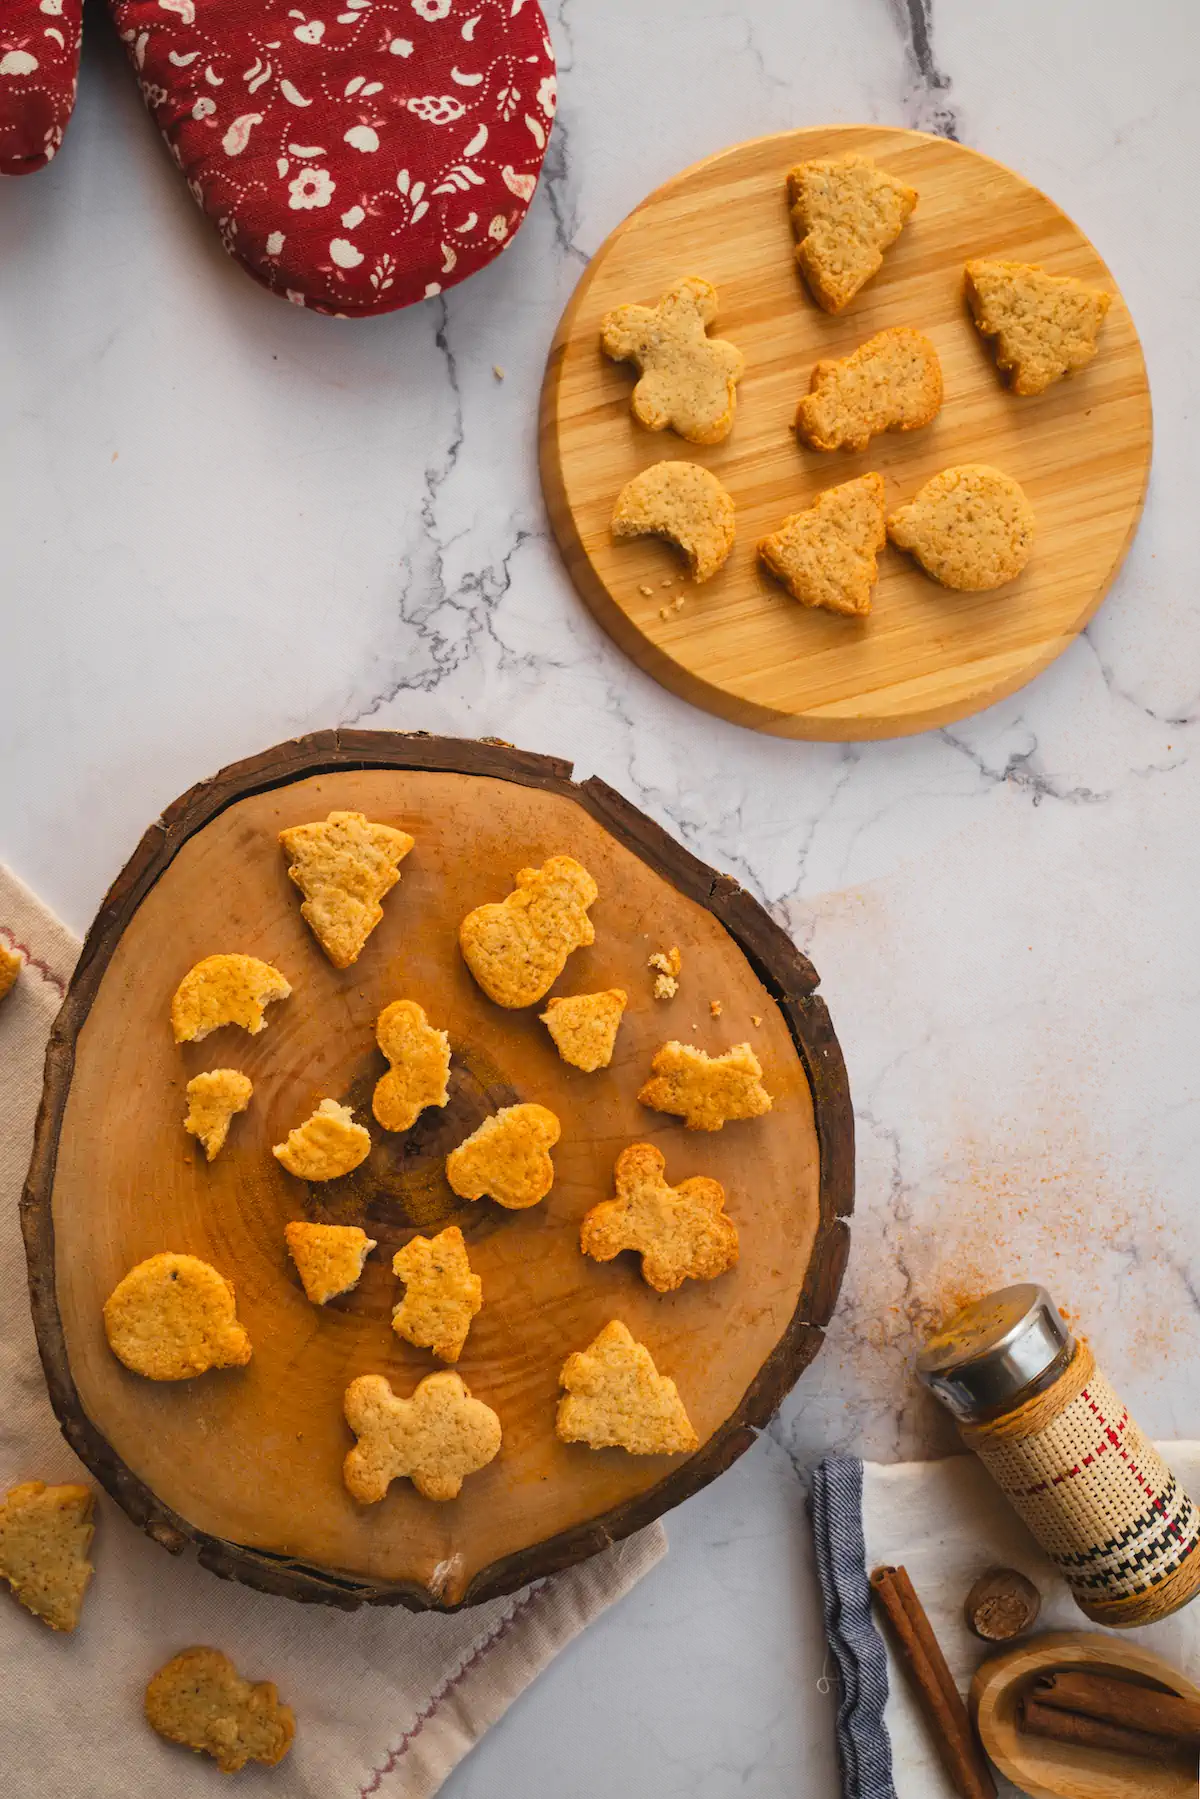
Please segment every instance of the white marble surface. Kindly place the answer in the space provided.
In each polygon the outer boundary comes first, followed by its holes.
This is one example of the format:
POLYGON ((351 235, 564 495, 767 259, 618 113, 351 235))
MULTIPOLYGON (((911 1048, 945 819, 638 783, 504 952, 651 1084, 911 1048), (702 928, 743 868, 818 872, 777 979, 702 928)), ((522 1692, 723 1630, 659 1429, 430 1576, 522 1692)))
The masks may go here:
POLYGON ((755 1452, 671 1519, 672 1555, 643 1588, 564 1657, 450 1782, 451 1799, 728 1799, 835 1793, 829 1714, 798 1473, 830 1446, 886 1458, 931 1452, 946 1440, 907 1382, 915 1331, 932 1307, 991 1276, 1042 1275, 1080 1317, 1151 1433, 1195 1436, 1200 1310, 1197 891, 1200 887, 1200 654, 1196 469, 1200 12, 1171 0, 1011 0, 1003 7, 925 0, 558 0, 561 114, 531 221, 499 264, 446 299, 375 323, 337 324, 272 302, 227 262, 158 144, 99 10, 92 24, 80 108, 61 158, 44 174, 0 190, 0 473, 5 599, 0 675, 0 855, 80 929, 149 819, 192 780, 284 736, 341 721, 499 735, 599 773, 763 898, 816 960, 851 1069, 861 1144, 858 1216, 845 1300, 825 1352, 755 1452), (1086 636, 1025 692, 964 726, 895 744, 816 746, 769 741, 689 710, 621 659, 575 599, 546 534, 534 464, 534 401, 553 323, 590 251, 648 188, 706 151, 762 131, 833 119, 873 119, 952 131, 1044 185, 1094 239, 1116 273, 1144 338, 1155 399, 1157 450, 1146 520, 1123 574, 1086 636))

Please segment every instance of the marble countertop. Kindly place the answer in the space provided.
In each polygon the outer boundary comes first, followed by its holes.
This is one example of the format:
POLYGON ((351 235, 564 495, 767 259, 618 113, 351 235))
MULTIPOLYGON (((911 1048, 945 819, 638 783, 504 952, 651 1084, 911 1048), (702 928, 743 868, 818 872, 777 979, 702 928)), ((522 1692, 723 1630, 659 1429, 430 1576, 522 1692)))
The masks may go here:
POLYGON ((343 325, 272 302, 227 261, 163 153, 101 13, 92 18, 79 111, 57 163, 0 193, 1 452, 6 600, 0 671, 0 856, 80 930, 150 818, 201 775, 283 737, 338 722, 498 735, 598 773, 761 897, 817 964, 851 1072, 860 1142, 858 1215, 843 1302, 823 1354, 753 1451, 717 1484, 671 1516, 669 1559, 544 1677, 449 1782, 449 1799, 767 1798, 836 1792, 829 1693, 803 1513, 803 1471, 832 1447, 886 1459, 940 1453, 950 1443, 907 1377, 920 1325, 952 1297, 993 1279, 1040 1276, 1079 1318, 1143 1424, 1155 1435, 1200 1435, 1193 1386, 1199 1343, 1200 978, 1195 925, 1200 876, 1200 634, 1196 627, 1200 518, 1195 492, 1200 277, 1192 173, 1200 159, 1200 14, 1167 1, 1067 0, 986 8, 942 0, 603 0, 557 0, 550 18, 560 62, 560 115, 529 223, 499 263, 447 297, 380 321, 343 325), (1155 401, 1157 448, 1144 524, 1121 576, 1086 634, 1027 690, 966 724, 898 743, 818 746, 769 740, 688 709, 623 660, 575 598, 547 534, 535 469, 534 415, 542 363, 556 319, 591 251, 648 189, 697 157, 742 137, 824 120, 897 122, 951 134, 1011 164, 1053 195, 1100 247, 1142 333, 1155 401))

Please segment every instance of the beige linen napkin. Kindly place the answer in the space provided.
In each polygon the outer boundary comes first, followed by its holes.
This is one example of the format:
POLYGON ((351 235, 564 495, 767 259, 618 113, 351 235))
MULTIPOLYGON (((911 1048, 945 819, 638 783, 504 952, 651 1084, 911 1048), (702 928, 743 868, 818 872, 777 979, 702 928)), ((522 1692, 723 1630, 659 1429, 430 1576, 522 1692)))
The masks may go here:
MULTIPOLYGON (((142 1721, 142 1694, 151 1672, 182 1648, 203 1642, 224 1649, 247 1677, 273 1679, 298 1717, 297 1741, 285 1763, 271 1771, 254 1765, 238 1777, 238 1793, 270 1792, 280 1799, 425 1799, 563 1646, 662 1559, 667 1537, 659 1524, 550 1581, 450 1617, 371 1607, 350 1615, 261 1595, 208 1574, 189 1556, 174 1560, 146 1538, 101 1494, 92 1557, 97 1569, 75 1634, 56 1634, 0 1592, 0 1759, 4 1792, 53 1794, 56 1799, 122 1799, 150 1792, 168 1799, 210 1799, 221 1779, 211 1761, 162 1742, 142 1721)), ((28 1164, 48 1031, 79 953, 79 942, 0 865, 0 941, 24 954, 27 964, 0 1010, 0 1493, 21 1479, 91 1480, 62 1439, 45 1393, 28 1307, 17 1203, 28 1164)))

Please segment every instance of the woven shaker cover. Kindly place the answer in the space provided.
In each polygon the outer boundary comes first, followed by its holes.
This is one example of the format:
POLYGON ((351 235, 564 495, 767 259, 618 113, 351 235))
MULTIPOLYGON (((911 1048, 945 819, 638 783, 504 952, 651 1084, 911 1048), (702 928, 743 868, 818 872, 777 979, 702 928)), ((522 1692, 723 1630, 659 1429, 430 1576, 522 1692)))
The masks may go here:
POLYGON ((555 62, 537 0, 310 0, 302 6, 283 0, 110 0, 111 11, 136 69, 144 98, 201 208, 216 225, 227 252, 273 293, 318 311, 347 317, 386 312, 443 291, 481 268, 508 245, 532 201, 556 105, 555 62))
POLYGON ((82 0, 0 0, 0 175, 11 176, 37 171, 49 162, 60 145, 75 102, 81 39, 82 0))

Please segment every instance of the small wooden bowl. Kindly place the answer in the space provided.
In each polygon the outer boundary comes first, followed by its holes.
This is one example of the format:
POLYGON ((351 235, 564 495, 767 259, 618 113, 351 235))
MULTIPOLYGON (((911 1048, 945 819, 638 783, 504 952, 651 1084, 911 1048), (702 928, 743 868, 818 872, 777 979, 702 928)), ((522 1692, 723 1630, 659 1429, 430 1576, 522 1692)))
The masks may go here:
POLYGON ((853 1122, 844 1064, 810 964, 749 894, 699 861, 600 781, 572 782, 570 765, 493 743, 341 730, 282 745, 204 782, 167 809, 116 882, 91 930, 51 1039, 33 1162, 22 1206, 35 1325, 53 1403, 70 1444, 134 1520, 173 1552, 195 1543, 206 1566, 267 1591, 349 1607, 370 1601, 449 1610, 503 1594, 574 1563, 648 1523, 716 1476, 746 1449, 819 1348, 844 1271, 853 1187, 853 1122), (381 1372, 405 1395, 437 1364, 391 1331, 392 1255, 415 1231, 461 1226, 486 1297, 458 1368, 503 1419, 503 1452, 449 1504, 435 1505, 398 1480, 380 1505, 357 1506, 343 1487, 343 1390, 355 1375, 381 1372), (577 854, 599 881, 595 944, 571 957, 559 993, 623 986, 630 1000, 610 1069, 584 1076, 560 1060, 535 1008, 512 1013, 492 1004, 470 978, 457 945, 457 924, 470 908, 504 894, 517 870, 563 851, 577 854), (719 1280, 656 1295, 630 1255, 602 1267, 579 1253, 579 1218, 609 1191, 619 1150, 639 1138, 661 1146, 672 1179, 703 1173, 722 1181, 742 1237, 740 1265, 719 1280), (101 1306, 118 1279, 141 1258, 172 1248, 201 1256, 230 1277, 255 1351, 248 1366, 165 1387, 128 1373, 107 1348, 101 1306), (283 1172, 270 1149, 325 1096, 347 1100, 364 1120, 383 1064, 373 1039, 377 1013, 395 997, 416 998, 451 1036, 451 1103, 397 1137, 374 1130, 371 1157, 347 1179, 313 1189, 283 1172), (553 1433, 560 1367, 613 1317, 623 1319, 678 1384, 702 1444, 690 1458, 640 1457, 561 1444, 553 1433), (417 844, 359 962, 339 973, 304 925, 277 832, 334 809, 356 810, 411 830, 417 844), (520 1099, 549 1104, 563 1123, 547 1202, 518 1213, 459 1201, 444 1179, 444 1155, 492 1111, 520 1099), (715 1051, 752 1039, 775 1103, 764 1118, 707 1135, 637 1103, 655 1048, 675 1036, 715 1051), (175 1046, 168 1021, 171 992, 193 962, 220 949, 257 954, 281 967, 294 991, 258 1036, 225 1029, 209 1042, 175 1046), (305 1300, 284 1247, 287 1220, 361 1223, 379 1244, 354 1292, 319 1311, 305 1300), (183 1131, 184 1083, 201 1069, 233 1064, 254 1080, 254 1101, 211 1166, 183 1131), (648 953, 675 944, 683 951, 681 992, 669 1005, 654 1000, 648 953))
POLYGON ((1162 1658, 1131 1643, 1098 1633, 1068 1631, 1043 1635, 983 1664, 975 1674, 970 1693, 971 1707, 985 1751, 1008 1780, 1033 1799, 1197 1799, 1197 1767, 1194 1759, 1159 1765, 1125 1756, 1061 1743, 1022 1733, 1017 1726, 1016 1705, 1034 1677, 1053 1669, 1083 1670, 1126 1678, 1200 1702, 1200 1690, 1162 1658))

